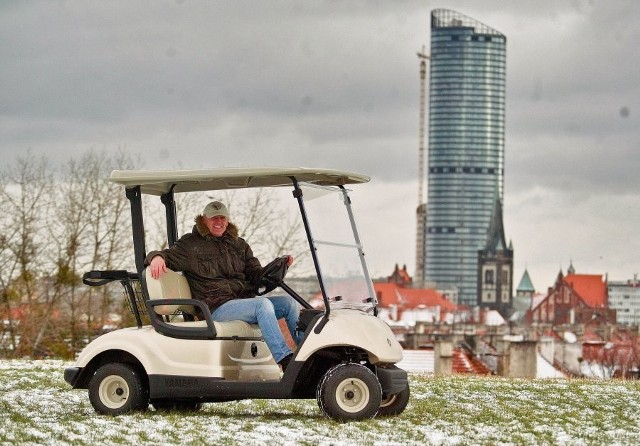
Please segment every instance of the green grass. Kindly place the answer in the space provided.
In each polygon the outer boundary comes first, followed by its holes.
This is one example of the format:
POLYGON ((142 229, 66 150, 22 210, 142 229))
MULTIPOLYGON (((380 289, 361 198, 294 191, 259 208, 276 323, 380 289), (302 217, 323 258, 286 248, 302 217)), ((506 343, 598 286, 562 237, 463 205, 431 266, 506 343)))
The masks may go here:
POLYGON ((187 444, 196 445, 257 444, 348 445, 352 444, 477 445, 555 445, 640 445, 640 383, 635 381, 551 380, 534 380, 457 376, 436 378, 425 375, 410 375, 412 396, 407 410, 398 417, 376 419, 353 423, 341 424, 323 417, 314 400, 253 400, 205 405, 198 413, 157 412, 151 411, 116 417, 99 416, 92 410, 86 390, 72 390, 63 380, 63 370, 68 363, 61 361, 16 361, 0 361, 0 444, 149 445, 187 444))

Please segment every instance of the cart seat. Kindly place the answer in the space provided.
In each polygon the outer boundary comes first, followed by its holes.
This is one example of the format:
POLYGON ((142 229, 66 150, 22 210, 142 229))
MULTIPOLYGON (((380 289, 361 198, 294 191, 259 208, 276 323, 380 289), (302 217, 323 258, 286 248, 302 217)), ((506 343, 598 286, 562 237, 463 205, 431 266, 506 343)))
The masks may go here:
MULTIPOLYGON (((151 275, 150 268, 145 268, 145 281, 148 295, 150 300, 157 299, 192 299, 192 297, 187 280, 183 275, 170 269, 158 279, 154 279, 151 275)), ((250 324, 246 322, 238 320, 221 322, 214 321, 215 328, 217 337, 235 337, 258 338, 263 336, 257 324, 250 324)), ((194 316, 196 313, 194 305, 158 305, 154 306, 155 312, 159 315, 168 317, 167 323, 178 326, 203 327, 207 326, 206 320, 192 321, 176 320, 175 315, 181 314, 185 314, 194 316)))
MULTIPOLYGON (((153 279, 149 267, 145 271, 145 281, 148 295, 150 300, 159 299, 192 299, 190 288, 186 279, 183 275, 170 269, 158 279, 153 279)), ((158 305, 154 307, 156 313, 163 316, 171 316, 181 313, 185 313, 191 315, 195 315, 195 307, 192 305, 158 305)))

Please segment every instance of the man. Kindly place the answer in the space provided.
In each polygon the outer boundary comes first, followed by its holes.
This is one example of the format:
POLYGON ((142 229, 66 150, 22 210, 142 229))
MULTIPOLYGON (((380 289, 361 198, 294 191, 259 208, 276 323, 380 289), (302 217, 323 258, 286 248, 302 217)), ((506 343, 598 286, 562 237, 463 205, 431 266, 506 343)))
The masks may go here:
MULTIPOLYGON (((195 225, 191 233, 183 236, 171 248, 150 252, 144 262, 150 268, 152 277, 157 279, 169 269, 183 272, 190 286, 193 297, 204 302, 212 313, 213 320, 218 321, 240 320, 250 323, 258 323, 264 339, 274 358, 284 371, 293 355, 282 334, 277 319, 284 318, 295 344, 299 343, 296 327, 300 311, 298 303, 291 296, 256 297, 256 292, 262 271, 262 266, 245 240, 239 237, 237 227, 229 221, 229 214, 226 206, 217 200, 206 205, 202 213, 195 218, 195 225)), ((288 266, 294 261, 289 255, 288 266)))

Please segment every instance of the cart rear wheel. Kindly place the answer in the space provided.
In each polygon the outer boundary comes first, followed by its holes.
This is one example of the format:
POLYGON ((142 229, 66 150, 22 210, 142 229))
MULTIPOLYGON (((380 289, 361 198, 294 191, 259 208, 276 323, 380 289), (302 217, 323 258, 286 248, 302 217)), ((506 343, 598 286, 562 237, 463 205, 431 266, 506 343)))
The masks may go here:
POLYGON ((378 411, 378 416, 394 416, 399 414, 403 412, 407 405, 409 401, 410 394, 409 385, 399 393, 387 396, 383 398, 381 405, 378 411))
POLYGON ((322 411, 329 417, 341 421, 353 421, 366 419, 374 417, 378 411, 382 400, 382 394, 380 384, 376 376, 367 367, 357 364, 341 364, 332 368, 326 373, 318 386, 317 393, 317 401, 322 411))
POLYGON ((139 373, 131 367, 127 365, 115 363, 102 366, 96 372, 89 384, 89 398, 92 405, 97 412, 108 415, 116 415, 137 410, 144 410, 148 408, 149 400, 149 393, 147 388, 143 382, 139 373))

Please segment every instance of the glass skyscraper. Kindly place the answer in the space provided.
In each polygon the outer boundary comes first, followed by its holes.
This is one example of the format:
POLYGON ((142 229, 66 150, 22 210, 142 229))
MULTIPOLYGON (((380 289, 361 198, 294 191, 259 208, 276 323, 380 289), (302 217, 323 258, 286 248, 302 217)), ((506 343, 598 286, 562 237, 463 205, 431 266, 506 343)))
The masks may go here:
POLYGON ((457 289, 458 303, 476 306, 478 292, 478 254, 487 244, 491 221, 502 209, 497 209, 503 202, 505 110, 506 52, 506 36, 488 26, 457 12, 444 9, 432 10, 429 95, 428 186, 425 237, 424 282, 441 289, 457 289))

